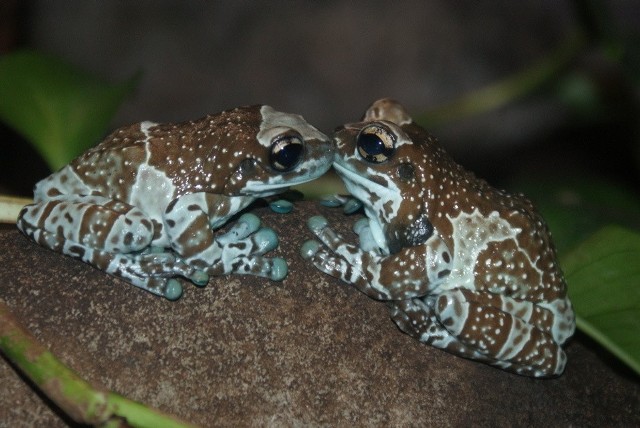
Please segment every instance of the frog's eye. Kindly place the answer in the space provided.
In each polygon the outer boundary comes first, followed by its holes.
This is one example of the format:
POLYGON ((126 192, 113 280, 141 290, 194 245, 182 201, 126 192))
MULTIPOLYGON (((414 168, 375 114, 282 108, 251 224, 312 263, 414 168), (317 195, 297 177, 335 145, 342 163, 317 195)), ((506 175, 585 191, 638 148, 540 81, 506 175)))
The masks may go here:
POLYGON ((393 155, 395 148, 396 136, 387 128, 380 124, 372 124, 363 128, 358 135, 356 140, 357 150, 360 156, 365 160, 372 163, 382 163, 386 161, 393 155))
POLYGON ((273 169, 280 172, 286 172, 291 170, 297 166, 302 158, 304 151, 304 146, 302 137, 298 133, 292 132, 282 134, 272 140, 270 155, 270 164, 273 169))

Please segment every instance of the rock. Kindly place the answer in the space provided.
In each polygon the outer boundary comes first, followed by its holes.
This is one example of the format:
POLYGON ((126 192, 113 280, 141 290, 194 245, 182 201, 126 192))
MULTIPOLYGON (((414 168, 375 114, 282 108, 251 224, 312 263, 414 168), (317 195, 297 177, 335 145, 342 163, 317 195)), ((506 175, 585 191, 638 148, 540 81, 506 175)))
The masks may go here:
MULTIPOLYGON (((153 296, 82 263, 41 248, 10 227, 0 229, 0 298, 39 340, 84 379, 197 424, 206 425, 347 425, 602 426, 640 426, 640 380, 586 338, 578 335, 568 346, 569 363, 564 375, 554 380, 537 380, 515 375, 429 347, 400 332, 389 318, 386 306, 315 270, 297 254, 302 243, 311 237, 304 224, 310 215, 322 214, 347 235, 354 218, 344 216, 339 209, 325 209, 315 203, 301 202, 288 214, 276 214, 263 207, 253 210, 281 236, 280 247, 271 254, 286 257, 291 272, 283 282, 236 276, 213 278, 205 289, 187 285, 183 297, 175 303, 153 296)), ((4 360, 0 362, 0 426, 63 426, 68 422, 4 360)))

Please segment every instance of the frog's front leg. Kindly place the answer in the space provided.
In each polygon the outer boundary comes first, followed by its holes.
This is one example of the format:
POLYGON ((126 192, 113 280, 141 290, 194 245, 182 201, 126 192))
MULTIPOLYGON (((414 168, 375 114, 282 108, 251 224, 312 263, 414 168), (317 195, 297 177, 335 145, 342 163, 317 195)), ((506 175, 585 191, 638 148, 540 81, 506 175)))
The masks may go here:
POLYGON ((236 213, 250 203, 254 199, 247 197, 228 197, 223 195, 204 193, 193 193, 177 198, 166 208, 164 221, 171 243, 172 249, 182 257, 186 263, 211 275, 236 274, 248 274, 260 276, 275 280, 282 280, 287 274, 287 263, 281 258, 267 258, 262 255, 278 246, 278 240, 274 230, 267 228, 260 228, 260 220, 254 214, 244 214, 228 232, 216 235, 215 230, 226 222, 236 213))
POLYGON ((450 272, 452 258, 446 245, 435 233, 422 245, 404 248, 396 254, 384 256, 372 251, 366 251, 354 245, 345 242, 343 238, 328 227, 326 219, 320 216, 309 218, 308 225, 312 231, 327 248, 323 248, 317 241, 308 241, 303 245, 302 252, 303 257, 310 259, 315 266, 322 271, 355 286, 370 297, 381 300, 402 300, 426 294, 444 280, 450 272))
POLYGON ((400 303, 396 307, 392 315, 399 327, 426 343, 464 357, 482 361, 519 374, 537 377, 547 377, 562 374, 566 361, 566 355, 552 332, 555 320, 555 316, 552 311, 529 301, 517 300, 507 296, 460 288, 455 288, 435 295, 400 303))

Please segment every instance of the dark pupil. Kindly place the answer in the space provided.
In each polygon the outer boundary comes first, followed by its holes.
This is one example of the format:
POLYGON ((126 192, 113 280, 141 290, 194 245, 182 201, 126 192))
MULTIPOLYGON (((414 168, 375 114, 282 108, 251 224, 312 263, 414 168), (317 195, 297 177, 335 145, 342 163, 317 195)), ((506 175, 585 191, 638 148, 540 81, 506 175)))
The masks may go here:
POLYGON ((276 170, 283 171, 287 171, 295 167, 298 163, 303 152, 303 145, 297 142, 290 141, 287 143, 277 143, 274 147, 271 154, 271 164, 276 170))
POLYGON ((389 159, 393 155, 394 149, 393 144, 390 148, 389 144, 385 144, 384 140, 374 133, 361 133, 358 138, 357 145, 358 143, 358 150, 361 156, 367 161, 373 163, 382 163, 389 159))
POLYGON ((388 150, 385 146, 383 142, 377 135, 373 134, 365 134, 360 136, 358 143, 363 152, 371 156, 375 156, 380 154, 384 154, 388 150))

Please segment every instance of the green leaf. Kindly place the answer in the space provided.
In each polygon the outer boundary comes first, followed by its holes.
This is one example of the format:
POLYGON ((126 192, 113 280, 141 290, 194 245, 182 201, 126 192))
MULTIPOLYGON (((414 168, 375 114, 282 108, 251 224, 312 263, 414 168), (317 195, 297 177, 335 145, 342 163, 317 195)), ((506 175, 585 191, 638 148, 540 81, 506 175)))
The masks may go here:
POLYGON ((30 51, 19 51, 0 58, 0 118, 29 141, 43 157, 52 170, 57 170, 87 148, 95 144, 103 137, 109 122, 124 99, 135 87, 139 79, 138 74, 124 82, 112 85, 78 69, 58 59, 30 51))
POLYGON ((578 327, 640 374, 640 234, 617 226, 608 226, 595 233, 561 260, 569 288, 569 294, 577 315, 577 323, 578 327))

